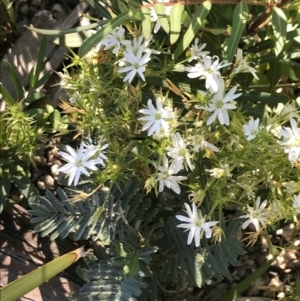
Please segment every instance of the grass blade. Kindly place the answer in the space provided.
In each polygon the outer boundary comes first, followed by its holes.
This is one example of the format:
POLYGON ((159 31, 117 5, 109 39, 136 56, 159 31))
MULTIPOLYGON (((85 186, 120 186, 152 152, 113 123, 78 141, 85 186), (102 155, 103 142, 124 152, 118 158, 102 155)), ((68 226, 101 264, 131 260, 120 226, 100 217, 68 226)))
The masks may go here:
POLYGON ((212 5, 210 1, 206 1, 201 5, 199 6, 195 13, 191 23, 183 38, 182 38, 174 52, 173 57, 175 59, 179 57, 187 47, 188 47, 200 28, 200 27, 208 14, 210 10, 212 5))
POLYGON ((227 62, 231 62, 233 60, 238 44, 239 43, 245 27, 248 15, 248 7, 246 3, 242 2, 241 2, 236 5, 236 6, 233 13, 233 23, 232 32, 227 44, 228 46, 225 55, 225 59, 227 62))
POLYGON ((172 7, 170 15, 170 25, 171 29, 170 34, 170 43, 173 44, 177 41, 180 35, 181 29, 181 16, 184 10, 184 5, 179 3, 177 3, 172 7))

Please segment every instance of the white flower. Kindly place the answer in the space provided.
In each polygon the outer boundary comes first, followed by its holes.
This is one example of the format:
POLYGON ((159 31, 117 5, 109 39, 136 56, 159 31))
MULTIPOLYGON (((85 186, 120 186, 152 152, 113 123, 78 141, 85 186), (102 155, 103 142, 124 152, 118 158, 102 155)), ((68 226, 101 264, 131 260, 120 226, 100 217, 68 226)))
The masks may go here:
MULTIPOLYGON (((153 6, 149 8, 151 20, 151 22, 156 22, 156 24, 153 31, 156 33, 158 32, 161 26, 159 19, 157 15, 153 6)), ((153 4, 158 3, 170 3, 170 1, 168 0, 158 0, 156 1, 148 0, 148 2, 143 1, 143 5, 149 5, 149 3, 153 4)), ((171 10, 173 6, 174 5, 166 5, 165 8, 165 13, 168 17, 170 14, 171 10)))
POLYGON ((214 113, 209 117, 207 121, 207 125, 211 125, 217 117, 221 125, 222 124, 229 125, 229 118, 227 110, 230 109, 235 109, 236 105, 232 103, 232 101, 242 95, 242 93, 234 94, 237 88, 237 86, 235 86, 224 96, 225 89, 225 85, 223 79, 221 79, 219 85, 219 89, 217 92, 210 101, 206 110, 212 112, 214 113))
POLYGON ((190 138, 192 141, 191 143, 193 147, 193 150, 197 152, 201 149, 210 149, 215 152, 219 152, 219 149, 212 144, 206 141, 203 135, 195 134, 197 135, 190 136, 190 138))
POLYGON ((252 116, 247 124, 243 125, 244 132, 247 140, 249 141, 255 139, 259 131, 259 119, 258 117, 255 121, 252 116))
POLYGON ((200 240, 203 234, 204 231, 206 238, 211 238, 212 234, 212 229, 210 228, 218 223, 218 221, 215 221, 205 222, 205 216, 203 217, 200 211, 199 215, 195 204, 194 201, 192 205, 193 209, 189 208, 191 207, 186 203, 184 203, 187 211, 188 217, 180 215, 176 215, 176 218, 181 221, 186 223, 177 225, 178 228, 183 228, 189 230, 189 233, 187 243, 189 245, 191 244, 193 239, 195 240, 195 246, 198 247, 200 246, 200 240))
POLYGON ((114 48, 112 52, 115 54, 120 50, 121 46, 125 46, 126 47, 130 45, 131 43, 131 41, 125 39, 125 30, 121 25, 120 27, 114 30, 105 37, 97 46, 98 47, 102 45, 106 45, 105 46, 104 50, 107 50, 111 48, 114 48))
POLYGON ((288 157, 291 162, 296 161, 298 161, 300 156, 300 128, 298 128, 297 123, 295 119, 290 119, 290 121, 291 127, 283 127, 283 128, 280 132, 281 136, 283 137, 283 141, 278 141, 278 143, 284 146, 285 153, 288 153, 288 157))
POLYGON ((294 195, 293 198, 293 204, 292 206, 296 215, 299 214, 300 214, 300 194, 296 195, 294 195))
POLYGON ((257 71, 252 67, 248 64, 246 58, 243 57, 243 53, 242 49, 238 48, 237 51, 236 56, 234 73, 243 73, 248 72, 252 74, 257 80, 259 79, 256 74, 257 71))
POLYGON ((202 58, 203 62, 201 62, 197 63, 194 67, 186 67, 186 71, 189 72, 187 76, 190 78, 196 78, 205 77, 206 79, 205 87, 212 93, 216 93, 218 91, 220 83, 221 75, 219 70, 224 67, 229 65, 232 63, 220 64, 219 63, 219 58, 216 56, 211 57, 209 56, 203 56, 202 58))
POLYGON ((103 152, 102 151, 107 148, 108 148, 109 145, 107 144, 102 145, 102 144, 104 140, 102 136, 99 140, 100 142, 96 145, 93 144, 91 138, 89 138, 87 143, 86 143, 83 145, 87 148, 83 151, 85 152, 87 151, 91 153, 91 157, 92 156, 97 153, 97 157, 100 161, 99 163, 103 166, 105 166, 104 160, 108 159, 107 158, 107 156, 103 154, 103 152))
POLYGON ((267 221, 268 213, 265 208, 267 204, 267 200, 266 200, 261 203, 261 199, 259 196, 256 201, 255 207, 251 207, 247 204, 248 214, 240 216, 240 218, 249 218, 242 224, 242 229, 244 229, 250 225, 252 223, 254 226, 257 232, 258 232, 260 228, 260 223, 263 228, 266 225, 267 221))
POLYGON ((168 156, 174 159, 173 162, 174 163, 176 172, 180 171, 183 167, 183 163, 186 162, 190 169, 193 170, 193 168, 192 164, 190 160, 190 155, 186 144, 180 134, 180 133, 177 132, 176 134, 172 134, 171 137, 173 145, 173 147, 168 146, 167 148, 168 152, 167 151, 168 156))
POLYGON ((68 149, 69 154, 65 152, 60 151, 59 153, 63 158, 63 159, 69 163, 59 168, 59 172, 60 171, 69 175, 69 179, 68 184, 70 186, 74 179, 74 182, 75 187, 78 183, 81 173, 83 173, 87 176, 91 176, 90 175, 86 168, 93 170, 97 170, 96 164, 101 164, 101 160, 99 158, 95 159, 89 160, 94 153, 90 151, 84 150, 84 143, 82 142, 78 150, 76 151, 70 146, 66 145, 67 151, 68 149))
POLYGON ((212 176, 216 178, 220 178, 224 176, 225 176, 229 178, 233 175, 230 172, 229 165, 226 163, 221 163, 220 166, 220 168, 214 168, 210 170, 209 169, 210 175, 211 176, 212 176))
POLYGON ((117 71, 120 73, 128 72, 128 74, 124 77, 123 81, 126 82, 127 80, 130 84, 131 83, 136 74, 137 73, 138 73, 143 81, 145 81, 145 78, 143 73, 145 72, 145 65, 151 60, 150 56, 152 52, 147 52, 142 56, 143 49, 141 48, 136 55, 130 50, 128 48, 124 53, 124 57, 123 61, 125 61, 128 66, 124 67, 117 71))
POLYGON ((128 46, 127 46, 126 50, 131 50, 136 55, 141 48, 143 53, 148 53, 148 52, 156 54, 160 54, 162 52, 152 49, 148 48, 148 46, 150 43, 152 39, 152 34, 149 39, 145 40, 143 35, 142 35, 138 37, 134 37, 132 42, 133 43, 128 46))
POLYGON ((154 107, 150 98, 148 101, 148 109, 143 109, 139 110, 139 112, 149 116, 146 116, 138 118, 138 120, 146 121, 145 125, 143 126, 142 131, 143 131, 149 128, 148 136, 150 136, 155 132, 158 136, 160 133, 162 128, 167 133, 169 129, 169 125, 168 120, 172 118, 174 116, 173 115, 172 111, 168 108, 163 107, 162 101, 160 97, 156 98, 156 104, 157 108, 154 107))
POLYGON ((183 176, 175 176, 176 172, 175 167, 172 163, 169 167, 169 163, 167 158, 164 154, 163 159, 163 164, 160 166, 158 168, 157 178, 156 181, 159 182, 159 192, 161 192, 164 190, 164 186, 168 187, 168 188, 173 190, 175 193, 180 194, 181 191, 178 183, 179 181, 187 179, 187 177, 183 176))
POLYGON ((204 56, 208 55, 209 53, 209 51, 201 51, 205 48, 206 44, 206 43, 198 45, 200 39, 196 38, 194 43, 195 44, 191 46, 190 51, 190 57, 188 61, 189 62, 191 62, 193 60, 198 60, 204 56))

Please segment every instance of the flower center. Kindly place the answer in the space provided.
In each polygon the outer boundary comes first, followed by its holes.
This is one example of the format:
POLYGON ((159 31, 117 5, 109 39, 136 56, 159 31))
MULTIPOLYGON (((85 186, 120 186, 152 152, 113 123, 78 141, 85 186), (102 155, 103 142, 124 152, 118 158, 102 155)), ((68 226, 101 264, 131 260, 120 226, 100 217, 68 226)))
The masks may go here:
POLYGON ((134 63, 133 66, 137 71, 140 67, 140 64, 138 63, 134 63))
POLYGON ((206 70, 207 73, 210 74, 214 74, 214 70, 210 67, 209 66, 206 70))
POLYGON ((198 227, 201 227, 202 225, 205 221, 203 218, 198 218, 195 223, 198 227))
POLYGON ((223 101, 222 100, 218 100, 217 102, 216 100, 216 106, 219 110, 220 109, 223 107, 223 101))
POLYGON ((178 153, 180 155, 178 156, 184 157, 186 154, 186 150, 184 149, 180 149, 178 153))
POLYGON ((79 167, 83 166, 83 161, 80 159, 76 162, 76 166, 79 167))
POLYGON ((296 138, 293 144, 293 146, 300 147, 300 138, 296 138))
POLYGON ((169 173, 166 171, 162 173, 163 180, 164 179, 168 179, 169 177, 169 173))
POLYGON ((204 140, 203 137, 204 136, 197 135, 195 139, 195 144, 202 144, 203 140, 204 140))
POLYGON ((257 130, 255 129, 251 129, 251 132, 250 130, 251 135, 256 135, 257 134, 257 130))
POLYGON ((160 112, 156 112, 154 116, 155 121, 156 120, 160 120, 162 118, 162 114, 160 112))

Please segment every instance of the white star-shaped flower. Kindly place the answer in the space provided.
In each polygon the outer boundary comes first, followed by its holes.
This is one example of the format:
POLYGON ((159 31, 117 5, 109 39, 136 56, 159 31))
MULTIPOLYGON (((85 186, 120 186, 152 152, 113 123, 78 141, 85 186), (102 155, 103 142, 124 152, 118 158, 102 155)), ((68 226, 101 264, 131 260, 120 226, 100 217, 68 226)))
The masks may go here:
POLYGON ((134 37, 131 44, 125 49, 130 50, 135 54, 137 54, 141 48, 143 53, 147 53, 149 52, 155 54, 159 54, 162 52, 152 49, 151 49, 148 47, 151 41, 153 36, 151 35, 149 39, 145 40, 143 35, 142 35, 138 37, 134 37))
POLYGON ((125 30, 121 25, 120 27, 114 30, 105 37, 97 46, 98 47, 102 45, 106 45, 105 46, 104 50, 107 50, 111 48, 114 48, 112 52, 115 54, 119 51, 122 46, 128 47, 131 43, 131 41, 125 39, 125 30))
POLYGON ((168 146, 167 149, 168 150, 167 155, 172 158, 173 158, 173 164, 175 165, 175 169, 177 172, 181 170, 183 168, 183 164, 186 162, 191 171, 193 168, 190 158, 190 154, 188 148, 187 150, 187 145, 184 141, 179 132, 176 133, 171 135, 171 139, 174 147, 168 146))
POLYGON ((141 117, 137 120, 146 121, 142 129, 142 131, 146 130, 149 128, 148 136, 151 136, 155 132, 158 136, 160 133, 162 128, 165 132, 169 132, 169 125, 168 120, 169 120, 173 117, 173 113, 171 109, 172 108, 163 107, 162 101, 160 97, 156 98, 156 104, 157 108, 154 107, 150 98, 148 101, 148 109, 143 109, 139 110, 139 112, 145 115, 149 115, 148 116, 141 117))
POLYGON ((290 121, 291 127, 284 127, 280 130, 280 134, 283 138, 283 141, 278 141, 278 143, 284 146, 285 153, 288 153, 288 157, 291 162, 295 161, 299 161, 300 153, 300 129, 297 125, 297 123, 295 119, 290 119, 290 121))
POLYGON ((189 72, 187 76, 190 78, 199 78, 203 76, 206 80, 205 86, 211 93, 215 93, 219 90, 220 82, 221 78, 220 69, 226 66, 231 65, 231 63, 224 63, 226 64, 219 63, 219 58, 216 56, 211 57, 209 56, 203 56, 202 59, 203 61, 198 63, 193 67, 186 67, 186 71, 189 72))
POLYGON ((142 80, 145 81, 144 73, 145 71, 145 65, 151 60, 150 56, 152 52, 148 52, 143 55, 143 48, 139 48, 141 49, 135 54, 129 49, 127 49, 124 53, 124 57, 122 61, 123 62, 124 62, 128 65, 118 70, 119 73, 127 73, 123 80, 124 82, 128 81, 130 84, 137 73, 138 73, 142 80))
MULTIPOLYGON (((158 32, 161 26, 158 15, 157 14, 153 6, 151 7, 149 7, 151 22, 156 22, 153 32, 156 33, 158 32)), ((149 5, 149 3, 153 4, 158 3, 170 3, 170 1, 168 0, 156 0, 158 1, 146 0, 149 2, 143 1, 143 5, 149 5)), ((170 16, 171 10, 173 6, 174 5, 166 5, 165 8, 165 14, 168 16, 170 16)))
POLYGON ((257 80, 259 79, 256 74, 257 71, 247 63, 247 61, 245 57, 243 57, 243 53, 242 49, 238 48, 237 50, 235 62, 235 66, 234 73, 244 73, 248 72, 252 74, 257 80))
POLYGON ((179 186, 178 182, 187 179, 187 177, 183 176, 175 176, 175 174, 178 174, 173 163, 169 167, 169 163, 167 158, 164 154, 162 165, 158 167, 157 177, 156 181, 159 182, 159 192, 161 192, 164 190, 164 186, 165 186, 170 189, 172 189, 175 193, 180 194, 181 190, 179 186))
POLYGON ((90 152, 92 157, 95 154, 97 154, 97 158, 101 161, 99 163, 103 166, 105 166, 104 160, 106 160, 108 159, 106 155, 104 155, 103 150, 107 148, 108 148, 109 145, 107 144, 102 145, 103 141, 104 141, 103 137, 100 137, 99 141, 100 141, 97 145, 93 144, 91 138, 89 138, 87 143, 84 144, 85 148, 84 152, 90 152))
POLYGON ((63 159, 69 163, 59 168, 59 171, 65 173, 69 175, 68 185, 71 185, 74 179, 74 185, 76 186, 82 173, 89 177, 90 175, 86 168, 91 170, 95 170, 99 169, 95 166, 98 164, 102 164, 100 158, 89 160, 94 153, 93 151, 87 151, 84 147, 84 143, 82 142, 78 150, 76 151, 71 147, 67 145, 66 146, 68 153, 61 151, 59 153, 63 158, 63 159))
POLYGON ((225 178, 225 176, 229 178, 233 175, 230 172, 229 165, 226 163, 220 163, 220 168, 215 168, 208 170, 210 172, 210 176, 212 176, 216 178, 220 178, 224 176, 225 178))
POLYGON ((193 145, 193 150, 197 152, 201 149, 210 149, 215 152, 219 152, 219 149, 212 144, 206 141, 203 135, 198 134, 190 136, 192 147, 193 145))
POLYGON ((209 53, 209 51, 201 51, 205 48, 206 44, 206 43, 198 45, 200 39, 196 38, 194 43, 195 44, 191 46, 190 51, 190 57, 188 61, 189 62, 191 62, 193 60, 198 60, 204 56, 207 56, 209 53))
POLYGON ((300 214, 300 194, 296 195, 294 195, 293 198, 293 204, 292 206, 296 215, 299 214, 300 214))
POLYGON ((184 203, 188 216, 188 217, 181 215, 176 215, 176 218, 181 221, 186 223, 177 225, 178 228, 183 228, 189 230, 188 241, 187 239, 187 244, 190 245, 194 239, 196 248, 200 246, 200 240, 203 235, 203 231, 205 234, 206 238, 211 238, 212 234, 212 229, 210 228, 218 223, 218 221, 215 221, 205 222, 205 216, 203 217, 200 211, 199 215, 197 209, 197 208, 194 202, 193 202, 192 206, 193 210, 187 203, 184 203))
POLYGON ((255 121, 252 116, 247 124, 243 125, 243 129, 247 140, 250 141, 256 138, 257 135, 259 131, 259 119, 258 117, 255 121))
POLYGON ((243 223, 242 228, 243 230, 247 227, 252 223, 254 226, 257 232, 260 230, 260 224, 263 228, 266 224, 268 219, 268 213, 266 209, 265 208, 267 204, 267 200, 266 200, 261 203, 261 199, 259 196, 256 201, 255 207, 251 207, 247 204, 248 214, 240 216, 240 218, 247 218, 247 220, 243 223))
POLYGON ((236 105, 231 101, 242 95, 242 93, 234 94, 238 86, 234 86, 224 97, 225 87, 224 80, 220 78, 219 89, 217 92, 210 101, 208 105, 205 109, 208 111, 213 112, 213 113, 209 118, 207 121, 207 125, 213 124, 212 123, 218 118, 219 122, 223 125, 223 124, 228 125, 230 124, 229 120, 229 116, 227 110, 230 109, 236 109, 236 105))

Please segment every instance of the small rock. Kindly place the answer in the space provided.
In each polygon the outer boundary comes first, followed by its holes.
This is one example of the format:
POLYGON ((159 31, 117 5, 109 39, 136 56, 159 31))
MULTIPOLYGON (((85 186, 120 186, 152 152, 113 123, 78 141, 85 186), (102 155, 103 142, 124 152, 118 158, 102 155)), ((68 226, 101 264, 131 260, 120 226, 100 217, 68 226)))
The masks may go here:
POLYGON ((55 164, 51 166, 50 171, 51 169, 51 174, 55 177, 59 175, 59 170, 58 172, 59 166, 58 164, 55 164))
POLYGON ((18 10, 20 14, 27 15, 29 11, 29 6, 25 3, 23 3, 19 5, 18 10))
POLYGON ((255 266, 255 261, 252 259, 246 259, 248 260, 244 261, 244 264, 248 266, 255 266))
POLYGON ((52 7, 51 11, 53 19, 64 19, 66 16, 66 10, 61 6, 63 5, 57 4, 56 4, 52 7))
POLYGON ((38 165, 46 166, 47 164, 47 159, 43 156, 37 156, 36 155, 35 160, 38 165))
POLYGON ((43 0, 30 0, 30 4, 35 7, 39 7, 41 5, 42 1, 43 0))
POLYGON ((44 175, 46 176, 42 176, 37 182, 37 185, 39 189, 46 190, 46 189, 53 190, 54 188, 54 184, 55 182, 52 176, 48 175, 44 175))

